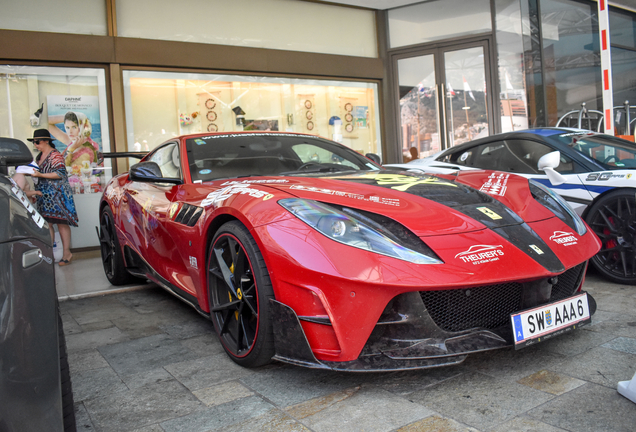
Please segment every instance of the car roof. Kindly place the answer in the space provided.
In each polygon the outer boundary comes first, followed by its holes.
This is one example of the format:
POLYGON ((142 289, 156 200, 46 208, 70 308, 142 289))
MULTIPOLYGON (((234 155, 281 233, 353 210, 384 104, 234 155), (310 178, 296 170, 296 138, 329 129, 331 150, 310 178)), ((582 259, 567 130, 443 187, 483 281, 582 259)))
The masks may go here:
MULTIPOLYGON (((437 155, 437 157, 444 156, 449 153, 453 153, 485 143, 497 140, 506 139, 521 139, 542 138, 547 138, 565 133, 577 133, 586 134, 591 133, 598 134, 595 132, 583 129, 567 128, 543 127, 545 128, 535 128, 501 133, 492 135, 463 143, 445 150, 442 154, 437 155)), ((549 141, 556 146, 560 146, 560 142, 551 140, 549 141)))

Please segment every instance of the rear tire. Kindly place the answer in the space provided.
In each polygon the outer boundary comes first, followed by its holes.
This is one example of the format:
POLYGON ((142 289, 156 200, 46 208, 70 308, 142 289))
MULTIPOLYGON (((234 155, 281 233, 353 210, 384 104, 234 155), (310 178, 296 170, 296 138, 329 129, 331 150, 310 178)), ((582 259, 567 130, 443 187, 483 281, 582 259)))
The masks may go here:
POLYGON ((117 237, 113 214, 110 208, 107 205, 102 211, 100 217, 100 227, 99 236, 101 253, 104 271, 109 282, 113 285, 122 285, 141 281, 127 272, 121 248, 117 237))
POLYGON ((246 228, 240 222, 234 221, 223 225, 215 235, 208 252, 208 289, 210 309, 210 315, 217 333, 227 354, 239 365, 247 367, 257 367, 269 363, 275 353, 270 306, 270 299, 274 298, 271 282, 266 265, 256 243, 246 228))
POLYGON ((614 282, 624 284, 636 284, 636 189, 622 189, 610 193, 600 198, 590 209, 586 217, 586 221, 602 242, 601 250, 590 261, 596 270, 606 278, 614 282))

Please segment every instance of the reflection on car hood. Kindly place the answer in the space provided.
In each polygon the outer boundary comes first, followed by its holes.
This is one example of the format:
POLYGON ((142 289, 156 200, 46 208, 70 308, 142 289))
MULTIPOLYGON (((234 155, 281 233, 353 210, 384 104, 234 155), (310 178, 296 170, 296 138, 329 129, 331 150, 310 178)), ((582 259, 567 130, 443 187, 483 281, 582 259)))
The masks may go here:
POLYGON ((524 221, 514 211, 489 195, 464 184, 432 176, 411 174, 397 171, 393 172, 388 170, 296 177, 288 177, 276 180, 248 180, 237 182, 226 182, 222 185, 239 184, 261 185, 277 189, 298 197, 355 208, 384 215, 400 222, 419 236, 446 235, 483 229, 522 224, 524 221))

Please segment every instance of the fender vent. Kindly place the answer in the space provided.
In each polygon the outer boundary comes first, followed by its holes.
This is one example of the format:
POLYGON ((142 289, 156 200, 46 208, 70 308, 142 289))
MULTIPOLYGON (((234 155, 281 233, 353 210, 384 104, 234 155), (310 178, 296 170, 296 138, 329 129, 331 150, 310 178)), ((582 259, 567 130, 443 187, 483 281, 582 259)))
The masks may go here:
POLYGON ((181 208, 179 212, 175 218, 175 222, 183 224, 191 227, 195 225, 203 212, 203 208, 184 203, 181 208))

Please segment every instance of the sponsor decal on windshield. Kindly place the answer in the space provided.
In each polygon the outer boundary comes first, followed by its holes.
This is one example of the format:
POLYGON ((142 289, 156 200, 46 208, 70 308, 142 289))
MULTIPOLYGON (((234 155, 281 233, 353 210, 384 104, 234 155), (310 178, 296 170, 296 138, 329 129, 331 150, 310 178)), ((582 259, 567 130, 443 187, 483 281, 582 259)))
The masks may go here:
POLYGON ((577 244, 578 239, 572 232, 556 231, 550 236, 550 240, 554 241, 555 243, 560 244, 565 246, 569 246, 577 244))
POLYGON ((504 196, 506 192, 507 188, 507 184, 510 174, 500 173, 501 174, 493 173, 488 177, 488 180, 481 186, 479 190, 490 195, 500 196, 504 196))
POLYGON ((472 262, 473 265, 478 265, 491 262, 498 261, 504 254, 502 245, 475 245, 463 252, 459 253, 454 257, 460 259, 465 263, 472 262))
POLYGON ((231 181, 227 181, 221 184, 222 186, 233 185, 257 184, 282 184, 290 182, 288 181, 290 180, 282 179, 267 179, 265 180, 253 180, 231 181))

